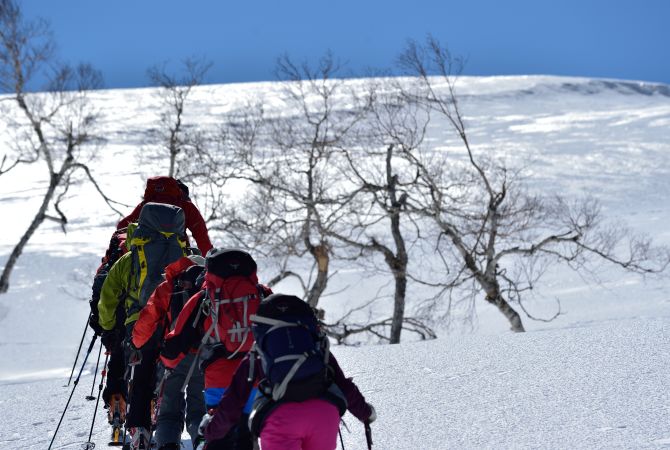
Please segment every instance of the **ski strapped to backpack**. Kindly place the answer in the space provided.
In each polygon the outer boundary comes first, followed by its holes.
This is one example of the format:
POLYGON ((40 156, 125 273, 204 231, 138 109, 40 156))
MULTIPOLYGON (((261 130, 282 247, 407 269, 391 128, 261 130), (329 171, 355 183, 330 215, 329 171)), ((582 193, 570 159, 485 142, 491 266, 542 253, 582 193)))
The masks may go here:
POLYGON ((196 366, 200 360, 203 369, 220 358, 233 359, 243 358, 251 349, 254 343, 250 318, 256 311, 262 299, 262 291, 258 286, 256 275, 257 265, 249 253, 238 249, 211 249, 207 255, 205 265, 206 269, 199 307, 192 325, 196 329, 202 321, 205 327, 196 356, 182 387, 182 393, 185 389, 196 366))

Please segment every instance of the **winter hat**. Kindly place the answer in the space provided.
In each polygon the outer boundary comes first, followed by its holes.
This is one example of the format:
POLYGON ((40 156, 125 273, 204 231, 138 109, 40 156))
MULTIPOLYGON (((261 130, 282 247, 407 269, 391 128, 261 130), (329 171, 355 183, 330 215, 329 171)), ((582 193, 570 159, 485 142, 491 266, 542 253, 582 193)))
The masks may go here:
POLYGON ((184 271, 180 277, 180 279, 182 282, 189 282, 191 286, 195 286, 197 279, 204 271, 204 266, 194 265, 189 267, 184 271))
POLYGON ((234 276, 239 276, 248 277, 256 274, 257 267, 256 263, 249 253, 239 249, 222 249, 212 248, 207 253, 205 266, 208 272, 218 277, 223 278, 234 276))

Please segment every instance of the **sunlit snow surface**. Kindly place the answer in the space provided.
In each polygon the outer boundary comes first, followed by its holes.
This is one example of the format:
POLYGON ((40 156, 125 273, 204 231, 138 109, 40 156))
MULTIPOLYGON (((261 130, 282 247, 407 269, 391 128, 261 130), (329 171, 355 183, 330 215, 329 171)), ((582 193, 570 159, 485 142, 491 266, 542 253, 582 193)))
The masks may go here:
MULTIPOLYGON (((527 306, 538 316, 551 316, 559 298, 563 314, 551 323, 525 321, 528 334, 510 334, 500 314, 479 302, 474 330, 453 321, 451 332, 438 329, 440 337, 432 342, 333 349, 348 374, 353 377, 380 414, 372 429, 376 449, 525 448, 670 448, 670 284, 667 278, 643 280, 603 265, 600 285, 586 285, 578 275, 564 270, 550 274, 543 289, 547 300, 530 302, 527 306)), ((457 84, 472 143, 481 151, 489 151, 529 170, 531 188, 577 196, 590 192, 602 201, 606 214, 654 237, 659 244, 670 245, 670 87, 664 85, 555 77, 463 77, 457 84)), ((0 297, 0 449, 46 449, 72 387, 65 387, 86 320, 91 278, 117 218, 101 201, 89 183, 73 189, 64 207, 71 219, 66 235, 53 223, 45 223, 34 236, 15 269, 9 293, 0 297)), ((103 127, 107 141, 90 164, 103 189, 115 199, 132 206, 140 199, 144 177, 157 173, 137 163, 136 150, 149 147, 146 129, 157 126, 157 101, 150 90, 101 91, 93 96, 104 116, 103 127)), ((2 214, 0 259, 4 262, 38 207, 46 168, 36 164, 0 176, 0 210, 2 214)), ((263 93, 267 109, 283 107, 276 97, 276 83, 205 86, 195 92, 190 118, 215 126, 218 115, 244 106, 251 95, 263 93)), ((95 403, 83 399, 91 390, 97 346, 87 365, 53 448, 78 448, 87 440, 95 403)), ((322 299, 330 317, 336 318, 346 309, 375 294, 381 281, 344 266, 329 287, 333 293, 348 285, 349 290, 322 299)), ((353 417, 345 416, 350 432, 342 431, 346 450, 366 448, 363 428, 353 417)), ((436 123, 429 132, 432 145, 451 148, 456 142, 436 123)), ((99 410, 93 435, 97 448, 105 448, 108 431, 103 413, 99 410)), ((272 274, 259 260, 261 279, 272 274)), ((276 290, 290 292, 295 288, 287 283, 276 290)), ((9 137, 0 127, 0 144, 9 137)))

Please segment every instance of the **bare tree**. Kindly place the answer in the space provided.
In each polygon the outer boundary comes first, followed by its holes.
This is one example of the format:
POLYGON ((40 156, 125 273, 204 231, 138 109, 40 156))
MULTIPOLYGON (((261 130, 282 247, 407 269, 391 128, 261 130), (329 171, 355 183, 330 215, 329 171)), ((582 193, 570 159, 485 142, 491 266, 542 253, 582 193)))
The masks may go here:
POLYGON ((427 327, 422 327, 419 318, 406 318, 405 310, 408 281, 408 268, 410 260, 408 245, 420 239, 420 230, 414 223, 407 205, 407 201, 418 180, 417 173, 403 155, 413 152, 423 141, 429 117, 399 96, 396 83, 387 82, 378 84, 370 83, 369 95, 372 99, 369 118, 358 138, 359 146, 354 149, 342 149, 347 165, 343 172, 343 178, 351 181, 353 199, 347 206, 347 211, 339 225, 327 233, 364 254, 380 254, 394 279, 393 311, 391 319, 360 327, 348 327, 348 334, 365 330, 379 336, 384 334, 380 331, 372 331, 389 325, 388 341, 393 344, 400 342, 402 329, 408 325, 423 338, 434 335, 427 327))
POLYGON ((193 167, 200 167, 197 163, 201 159, 202 151, 202 136, 194 130, 188 130, 184 123, 184 113, 186 102, 194 87, 201 85, 213 63, 200 58, 191 57, 183 61, 180 75, 171 74, 167 69, 167 64, 156 65, 147 70, 150 81, 159 88, 158 93, 164 106, 164 110, 161 114, 161 126, 159 132, 169 156, 169 167, 168 176, 175 177, 195 177, 200 170, 193 167), (196 160, 194 164, 189 164, 191 160, 196 160))
POLYGON ((654 248, 648 239, 634 235, 627 229, 607 224, 603 219, 599 203, 593 199, 569 201, 559 196, 549 196, 531 193, 525 187, 523 173, 482 155, 469 141, 466 126, 455 91, 456 76, 463 62, 455 58, 438 42, 430 36, 424 46, 411 41, 399 58, 400 66, 418 78, 418 86, 405 92, 408 99, 424 106, 444 119, 462 145, 464 159, 437 152, 429 165, 415 153, 407 152, 420 174, 421 195, 407 200, 411 208, 433 220, 441 232, 437 246, 446 263, 444 290, 449 292, 458 287, 470 286, 472 295, 483 291, 487 302, 495 306, 509 321, 513 331, 525 331, 521 317, 511 304, 516 303, 523 309, 522 299, 552 264, 565 263, 580 271, 595 259, 606 260, 632 272, 647 274, 665 270, 670 260, 670 250, 663 248, 654 248))
POLYGON ((35 74, 46 69, 53 56, 53 43, 47 22, 39 20, 31 22, 23 19, 20 7, 14 0, 0 0, 0 86, 4 91, 11 92, 16 109, 8 117, 12 126, 20 129, 15 145, 15 151, 21 161, 30 162, 44 161, 48 186, 38 211, 10 255, 0 277, 0 293, 7 293, 11 273, 26 245, 39 226, 47 219, 58 222, 64 231, 68 220, 60 205, 71 184, 75 172, 82 170, 112 209, 112 201, 102 193, 90 170, 81 157, 82 146, 97 140, 93 132, 97 117, 97 113, 88 102, 87 91, 100 87, 102 80, 100 73, 85 63, 77 67, 61 66, 52 73, 46 93, 27 93, 27 86, 35 74), (57 215, 47 213, 51 205, 57 215), (16 115, 24 119, 11 121, 16 115))
MULTIPOLYGON (((252 184, 255 189, 255 205, 264 204, 264 212, 252 212, 246 224, 253 224, 253 234, 264 237, 266 248, 272 248, 275 255, 289 255, 299 258, 308 255, 314 263, 308 280, 300 278, 305 290, 305 298, 310 305, 316 307, 321 296, 326 289, 330 273, 330 264, 334 249, 325 231, 334 226, 341 213, 341 205, 347 199, 338 198, 336 173, 331 163, 337 154, 337 146, 363 117, 366 106, 365 99, 359 99, 346 89, 342 80, 333 77, 342 69, 328 52, 314 69, 307 64, 297 65, 287 56, 280 57, 277 63, 277 78, 283 82, 283 109, 271 117, 258 105, 240 119, 232 122, 226 135, 229 140, 228 150, 235 155, 235 165, 241 169, 235 176, 252 184)), ((283 265, 281 276, 295 276, 298 272, 283 265)))

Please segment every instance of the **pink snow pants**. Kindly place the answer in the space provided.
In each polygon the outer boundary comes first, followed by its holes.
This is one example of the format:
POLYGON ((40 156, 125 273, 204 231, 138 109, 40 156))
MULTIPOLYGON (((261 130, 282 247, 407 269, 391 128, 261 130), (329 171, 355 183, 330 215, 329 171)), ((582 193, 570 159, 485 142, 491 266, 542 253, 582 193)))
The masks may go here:
POLYGON ((261 433, 260 440, 261 450, 335 450, 337 445, 337 436, 340 418, 338 410, 333 404, 321 399, 312 399, 300 403, 292 402, 283 404, 273 411, 265 420, 261 433))

